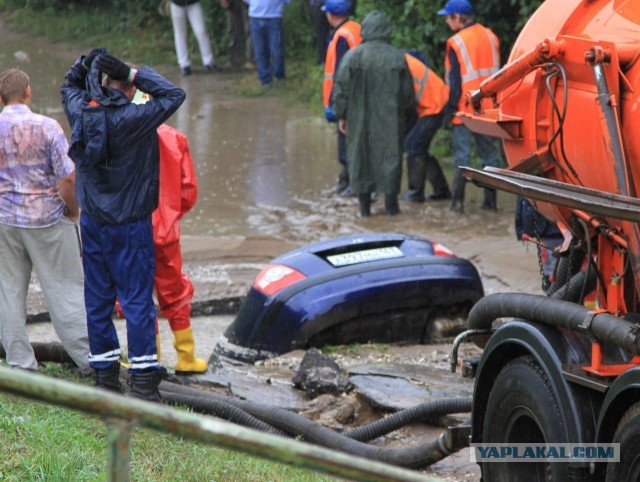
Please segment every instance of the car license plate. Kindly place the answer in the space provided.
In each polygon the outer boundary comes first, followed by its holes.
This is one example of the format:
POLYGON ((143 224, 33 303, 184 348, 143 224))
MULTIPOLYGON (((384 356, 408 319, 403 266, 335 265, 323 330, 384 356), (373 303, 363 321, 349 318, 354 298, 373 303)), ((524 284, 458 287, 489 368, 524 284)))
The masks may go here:
POLYGON ((327 256, 327 260, 335 267, 350 265, 374 261, 403 257, 404 255, 398 247, 393 246, 391 247, 378 248, 353 252, 327 256))

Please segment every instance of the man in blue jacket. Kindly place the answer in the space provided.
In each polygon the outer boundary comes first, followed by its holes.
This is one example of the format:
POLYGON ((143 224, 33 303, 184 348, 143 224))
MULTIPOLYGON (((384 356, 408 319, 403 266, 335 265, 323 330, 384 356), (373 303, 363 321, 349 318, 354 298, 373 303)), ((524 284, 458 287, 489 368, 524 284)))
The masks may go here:
POLYGON ((82 211, 81 219, 83 263, 85 278, 85 299, 90 347, 89 363, 94 370, 96 386, 120 392, 119 370, 120 346, 111 315, 118 296, 127 321, 127 338, 131 396, 152 401, 161 401, 158 386, 167 371, 158 363, 155 327, 156 314, 152 297, 155 267, 151 214, 158 205, 159 177, 159 153, 157 128, 173 114, 186 98, 185 92, 148 67, 137 70, 110 55, 103 49, 94 49, 89 55, 80 57, 67 73, 61 91, 63 105, 72 130, 70 156, 76 164, 76 196, 82 211), (151 95, 152 100, 142 105, 132 104, 131 100, 138 89, 151 95))

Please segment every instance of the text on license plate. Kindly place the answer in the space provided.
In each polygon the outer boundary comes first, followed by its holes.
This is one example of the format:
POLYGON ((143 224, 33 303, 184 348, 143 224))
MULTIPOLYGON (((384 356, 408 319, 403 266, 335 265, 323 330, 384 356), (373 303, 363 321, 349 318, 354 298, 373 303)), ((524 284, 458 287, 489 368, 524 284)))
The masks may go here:
POLYGON ((327 260, 334 266, 337 267, 374 261, 388 259, 403 257, 404 255, 398 247, 393 246, 391 247, 387 247, 371 249, 340 254, 327 256, 327 260))

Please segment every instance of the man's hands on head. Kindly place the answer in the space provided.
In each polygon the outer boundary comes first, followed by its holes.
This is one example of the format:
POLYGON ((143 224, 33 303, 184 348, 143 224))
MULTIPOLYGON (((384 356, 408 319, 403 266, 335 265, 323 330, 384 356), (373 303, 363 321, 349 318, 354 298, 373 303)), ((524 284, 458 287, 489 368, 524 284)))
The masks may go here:
POLYGON ((131 69, 128 65, 117 58, 107 53, 103 53, 96 61, 96 67, 102 72, 112 79, 118 81, 128 81, 131 69))

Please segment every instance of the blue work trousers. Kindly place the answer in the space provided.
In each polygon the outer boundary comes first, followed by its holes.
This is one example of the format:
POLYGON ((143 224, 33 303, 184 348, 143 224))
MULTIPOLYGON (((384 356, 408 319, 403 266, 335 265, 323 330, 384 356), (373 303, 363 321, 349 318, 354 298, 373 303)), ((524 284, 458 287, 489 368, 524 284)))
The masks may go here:
POLYGON ((454 167, 466 167, 470 164, 472 140, 475 140, 477 153, 483 167, 489 166, 498 168, 499 164, 498 150, 495 138, 485 135, 474 133, 463 125, 452 125, 452 131, 454 163, 454 167))
POLYGON ((82 236, 85 302, 86 307, 90 352, 89 361, 93 369, 106 369, 120 358, 120 346, 112 316, 117 296, 126 319, 129 372, 143 372, 159 369, 156 341, 156 310, 152 299, 155 273, 155 254, 151 219, 150 215, 141 220, 121 225, 108 225, 99 223, 83 213, 80 220, 82 236))
POLYGON ((409 131, 405 137, 404 144, 404 151, 410 156, 420 156, 428 154, 430 145, 435 134, 442 125, 442 113, 432 115, 427 115, 418 119, 409 131))
POLYGON ((283 23, 281 18, 260 18, 250 17, 250 28, 254 49, 255 60, 258 70, 258 76, 262 85, 270 84, 273 78, 280 79, 285 79, 283 23))

